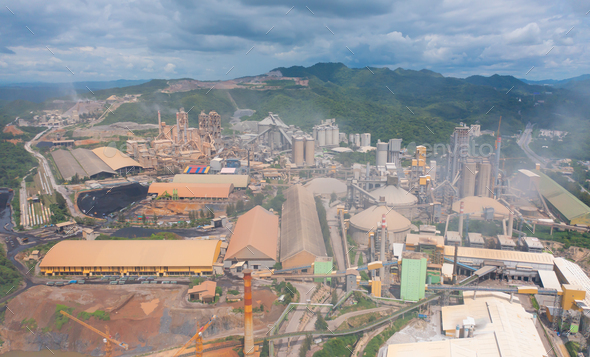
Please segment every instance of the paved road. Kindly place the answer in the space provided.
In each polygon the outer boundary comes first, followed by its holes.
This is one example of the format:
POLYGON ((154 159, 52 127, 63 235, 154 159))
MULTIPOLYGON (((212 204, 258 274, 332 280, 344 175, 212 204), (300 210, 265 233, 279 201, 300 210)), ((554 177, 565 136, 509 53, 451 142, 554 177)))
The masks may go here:
MULTIPOLYGON (((299 331, 300 322, 303 315, 306 310, 304 306, 299 306, 289 318, 285 332, 287 333, 299 331)), ((303 303, 308 299, 315 288, 315 284, 304 284, 291 282, 293 286, 297 289, 300 295, 298 303, 303 303)), ((288 357, 289 355, 287 339, 283 339, 275 343, 275 353, 280 357, 288 357)), ((290 338, 290 345, 300 344, 300 339, 303 340, 299 335, 298 337, 290 338)), ((299 345, 294 348, 299 351, 299 345)))
MULTIPOLYGON (((38 134, 30 141, 25 144, 25 149, 37 158, 45 171, 49 177, 50 185, 58 191, 63 196, 65 200, 71 215, 74 216, 83 216, 76 212, 74 205, 72 201, 69 196, 70 192, 65 186, 58 185, 52 172, 49 164, 46 158, 42 155, 32 149, 31 146, 32 142, 37 140, 51 128, 47 130, 38 134)), ((53 189, 50 187, 48 188, 51 190, 53 189)))
POLYGON ((339 233, 339 222, 338 218, 336 214, 337 212, 336 205, 330 208, 329 200, 322 200, 324 206, 326 210, 326 216, 328 224, 330 228, 330 235, 333 251, 334 257, 338 266, 338 270, 346 270, 345 259, 345 254, 342 243, 341 237, 339 233))
POLYGON ((539 163, 542 168, 546 167, 547 160, 541 157, 532 151, 529 147, 529 145, 532 139, 532 135, 533 125, 530 123, 528 123, 525 129, 518 139, 517 143, 523 150, 529 159, 535 163, 539 163))

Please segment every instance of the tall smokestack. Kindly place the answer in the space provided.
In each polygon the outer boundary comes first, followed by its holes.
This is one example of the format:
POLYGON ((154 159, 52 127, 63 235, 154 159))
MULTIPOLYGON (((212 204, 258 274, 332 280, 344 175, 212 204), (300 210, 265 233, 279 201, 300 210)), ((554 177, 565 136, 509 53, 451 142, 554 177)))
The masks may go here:
POLYGON ((160 111, 158 111, 158 121, 159 135, 159 137, 162 133, 161 118, 160 111))
POLYGON ((452 283, 453 285, 457 283, 457 271, 458 253, 458 243, 455 243, 454 259, 453 270, 452 283))
POLYGON ((459 225, 458 230, 461 237, 463 237, 463 229, 464 211, 464 203, 462 200, 460 203, 460 210, 459 221, 459 225))
POLYGON ((513 232, 514 214, 513 216, 514 206, 512 205, 510 205, 509 214, 509 218, 507 234, 511 239, 513 232))
POLYGON ((499 188, 496 186, 499 186, 499 182, 498 178, 499 172, 500 159, 501 151, 501 138, 499 135, 497 139, 496 156, 495 174, 493 178, 494 186, 494 190, 495 198, 499 197, 499 188))
POLYGON ((174 139, 175 142, 178 143, 179 143, 180 139, 180 127, 179 116, 179 112, 177 112, 176 114, 177 126, 176 135, 174 139))
MULTIPOLYGON (((386 236, 386 215, 384 214, 382 215, 381 230, 381 238, 380 255, 380 259, 382 263, 383 264, 385 260, 385 256, 386 236)), ((385 268, 382 266, 379 271, 381 281, 384 282, 385 280, 385 268)))
POLYGON ((254 342, 253 335, 253 328, 252 305, 252 294, 251 285, 252 281, 250 268, 243 271, 244 277, 244 320, 244 352, 243 350, 245 356, 251 356, 255 354, 254 342))

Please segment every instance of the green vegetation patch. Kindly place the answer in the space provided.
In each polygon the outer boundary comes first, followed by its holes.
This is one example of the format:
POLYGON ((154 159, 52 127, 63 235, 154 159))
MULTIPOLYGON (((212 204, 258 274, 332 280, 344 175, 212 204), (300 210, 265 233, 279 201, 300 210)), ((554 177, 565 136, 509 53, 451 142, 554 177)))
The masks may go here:
POLYGON ((5 296, 8 292, 13 292, 18 288, 20 283, 22 279, 16 268, 12 263, 6 256, 6 254, 2 245, 0 245, 0 296, 5 296))
POLYGON ((21 322, 21 328, 23 329, 27 329, 27 327, 31 330, 37 329, 37 323, 35 319, 34 318, 31 318, 27 319, 23 319, 21 322))
POLYGON ((92 313, 82 311, 82 312, 78 313, 77 317, 80 319, 85 321, 90 319, 92 317, 105 321, 109 321, 110 319, 110 314, 107 312, 100 310, 96 310, 96 311, 92 313))
POLYGON ((364 295, 360 292, 354 290, 352 296, 356 302, 356 304, 340 307, 340 315, 347 314, 345 313, 362 310, 371 309, 376 307, 376 303, 364 295))
POLYGON ((318 351, 313 354, 313 357, 349 357, 356 344, 360 337, 355 334, 355 335, 337 337, 333 338, 328 341, 322 346, 322 350, 318 351))
POLYGON ((61 314, 61 311, 66 311, 69 315, 73 313, 74 308, 66 306, 66 305, 57 304, 56 306, 55 315, 55 325, 58 330, 61 330, 62 326, 69 321, 69 318, 64 315, 61 314))
POLYGON ((371 339, 365 348, 362 357, 370 357, 377 356, 380 346, 388 340, 392 335, 400 330, 405 326, 415 317, 415 313, 411 313, 408 317, 396 320, 390 327, 386 328, 383 332, 371 339))

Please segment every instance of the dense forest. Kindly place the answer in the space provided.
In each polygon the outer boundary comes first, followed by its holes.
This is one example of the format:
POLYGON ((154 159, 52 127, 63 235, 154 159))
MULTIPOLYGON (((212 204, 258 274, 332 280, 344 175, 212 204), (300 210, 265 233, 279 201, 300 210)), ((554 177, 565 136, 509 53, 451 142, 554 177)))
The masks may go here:
POLYGON ((13 144, 9 142, 0 142, 0 187, 18 188, 22 178, 30 169, 38 164, 37 160, 24 149, 24 145, 21 143, 13 144))

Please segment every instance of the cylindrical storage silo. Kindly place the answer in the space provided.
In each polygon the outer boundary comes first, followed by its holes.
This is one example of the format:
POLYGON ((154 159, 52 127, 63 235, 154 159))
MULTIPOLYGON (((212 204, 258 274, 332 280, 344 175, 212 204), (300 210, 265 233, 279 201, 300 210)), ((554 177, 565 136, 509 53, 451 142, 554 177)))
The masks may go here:
POLYGON ((306 166, 315 166, 315 157, 314 159, 315 153, 315 142, 313 138, 309 137, 307 137, 305 143, 305 162, 306 166))
POLYGON ((355 143, 355 135, 353 134, 349 134, 349 142, 347 142, 351 145, 354 145, 355 143))
POLYGON ((304 164, 304 138, 300 136, 295 136, 293 140, 293 158, 294 162, 297 167, 302 167, 304 164))
POLYGON ((336 146, 339 146, 339 141, 340 143, 339 136, 339 129, 337 125, 336 124, 333 128, 332 144, 336 146))
POLYGON ((318 145, 319 147, 323 147, 326 145, 325 134, 325 128, 321 127, 319 127, 317 132, 318 134, 318 145))
POLYGON ((388 144, 388 143, 379 142, 378 144, 377 142, 376 153, 376 165, 379 166, 385 166, 387 162, 388 144))
POLYGON ((274 147, 275 149, 281 147, 281 133, 277 130, 275 131, 274 132, 274 147))
POLYGON ((477 191, 476 195, 479 196, 489 197, 489 192, 488 188, 491 187, 490 179, 491 173, 491 165, 489 161, 486 160, 480 164, 480 169, 478 174, 478 178, 477 191))
POLYGON ((361 134, 357 133, 355 135, 355 146, 359 147, 361 146, 361 142, 360 135, 361 134))
POLYGON ((325 128, 326 146, 332 146, 333 144, 333 128, 330 126, 326 126, 325 128))
POLYGON ((314 126, 313 129, 313 139, 316 140, 317 140, 318 136, 317 138, 317 126, 314 126))

